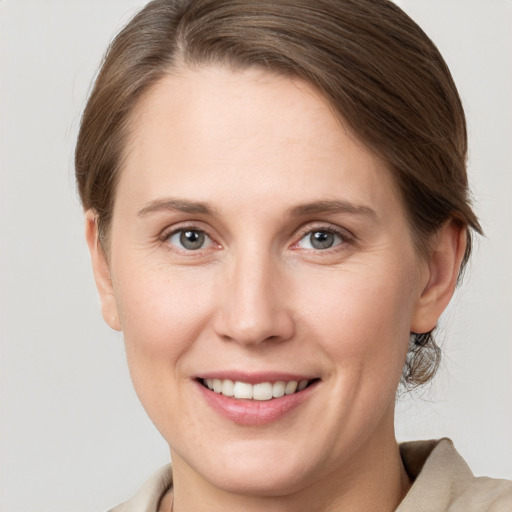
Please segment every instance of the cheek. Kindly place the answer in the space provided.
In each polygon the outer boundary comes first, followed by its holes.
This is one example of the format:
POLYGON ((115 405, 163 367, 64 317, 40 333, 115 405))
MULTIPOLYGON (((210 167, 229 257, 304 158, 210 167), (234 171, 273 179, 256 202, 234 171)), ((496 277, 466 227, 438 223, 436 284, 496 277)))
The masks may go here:
MULTIPOLYGON (((125 343, 128 362, 134 385, 139 395, 145 395, 152 385, 158 382, 158 387, 172 385, 172 375, 179 375, 184 356, 191 348, 200 336, 209 315, 215 296, 213 288, 200 272, 183 270, 172 272, 155 267, 138 269, 137 274, 127 279, 129 272, 118 274, 116 296, 125 343)), ((149 397, 145 399, 141 396, 143 403, 156 397, 149 397)))
POLYGON ((314 288, 316 292, 301 307, 307 314, 314 337, 321 341, 322 347, 331 360, 335 361, 338 367, 349 373, 368 372, 383 374, 390 371, 399 377, 404 361, 408 345, 411 314, 414 301, 414 288, 411 280, 404 278, 409 273, 401 266, 381 260, 375 267, 368 265, 355 271, 346 270, 334 271, 325 279, 317 279, 314 288))

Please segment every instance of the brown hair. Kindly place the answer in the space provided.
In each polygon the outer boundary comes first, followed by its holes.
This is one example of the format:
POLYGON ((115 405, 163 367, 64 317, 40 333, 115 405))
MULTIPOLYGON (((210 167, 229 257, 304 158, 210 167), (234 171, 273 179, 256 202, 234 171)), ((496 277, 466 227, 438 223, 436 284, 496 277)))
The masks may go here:
MULTIPOLYGON (((471 230, 482 232, 470 205, 466 169, 467 137, 464 113, 453 79, 440 53, 425 33, 400 9, 388 0, 179 0, 154 0, 133 18, 110 45, 83 115, 75 156, 77 183, 83 206, 96 211, 101 242, 106 249, 115 195, 131 113, 142 94, 174 68, 186 65, 220 64, 238 68, 254 66, 303 79, 312 84, 329 100, 334 110, 362 141, 387 164, 401 193, 418 250, 426 254, 432 236, 447 219, 455 219, 466 228, 468 241, 462 267, 466 264, 471 252, 471 230)), ((402 381, 410 386, 422 384, 433 376, 438 366, 440 352, 430 332, 412 336, 402 381)))

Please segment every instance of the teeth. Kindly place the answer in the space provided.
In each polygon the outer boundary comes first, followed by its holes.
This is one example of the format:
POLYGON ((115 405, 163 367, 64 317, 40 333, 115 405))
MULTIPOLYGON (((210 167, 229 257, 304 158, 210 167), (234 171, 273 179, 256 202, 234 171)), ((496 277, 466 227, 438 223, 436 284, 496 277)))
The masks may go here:
POLYGON ((244 399, 252 399, 253 397, 253 386, 247 383, 237 381, 234 385, 234 396, 235 398, 244 399))
POLYGON ((307 380, 303 380, 298 384, 297 391, 301 391, 301 390, 305 389, 308 383, 308 381, 307 380))
POLYGON ((252 398, 256 400, 268 400, 272 399, 272 395, 273 387, 270 382, 266 382, 262 383, 259 383, 253 386, 252 398))
POLYGON ((284 396, 286 387, 286 382, 282 381, 278 381, 273 384, 272 389, 272 395, 274 398, 278 398, 284 396))
POLYGON ((221 393, 222 387, 223 385, 221 380, 219 379, 213 379, 213 388, 214 392, 219 393, 221 393))
POLYGON ((222 383, 221 393, 226 396, 230 397, 234 396, 234 382, 228 379, 225 379, 222 383))
POLYGON ((297 381, 291 381, 287 383, 285 387, 285 394, 288 395, 295 393, 297 389, 298 384, 297 381))
POLYGON ((294 381, 277 381, 273 383, 269 382, 260 383, 253 385, 239 381, 233 381, 229 379, 205 379, 203 382, 210 390, 228 397, 234 397, 238 399, 252 399, 260 401, 265 401, 296 393, 306 388, 309 382, 308 380, 294 381))

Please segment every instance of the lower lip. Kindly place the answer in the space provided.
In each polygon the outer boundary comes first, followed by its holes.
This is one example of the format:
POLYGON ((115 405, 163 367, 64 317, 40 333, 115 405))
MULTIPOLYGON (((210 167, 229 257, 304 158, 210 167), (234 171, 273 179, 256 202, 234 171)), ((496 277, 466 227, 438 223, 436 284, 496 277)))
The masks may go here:
POLYGON ((228 397, 204 387, 201 383, 196 381, 196 384, 201 395, 212 408, 226 418, 239 425, 257 426, 271 423, 281 418, 306 401, 314 392, 320 381, 316 381, 302 391, 289 395, 264 401, 256 400, 237 399, 233 397, 228 397))

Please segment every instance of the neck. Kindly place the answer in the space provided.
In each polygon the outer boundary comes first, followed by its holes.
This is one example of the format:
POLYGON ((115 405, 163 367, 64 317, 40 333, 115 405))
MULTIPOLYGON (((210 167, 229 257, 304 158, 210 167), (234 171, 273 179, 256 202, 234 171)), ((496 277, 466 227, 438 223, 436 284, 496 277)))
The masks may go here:
POLYGON ((174 470, 174 512, 185 512, 193 510, 197 512, 226 512, 243 510, 249 512, 308 512, 312 510, 320 512, 331 512, 349 510, 365 510, 365 512, 391 512, 396 509, 410 487, 411 483, 404 468, 393 432, 392 437, 388 436, 385 443, 377 437, 369 440, 340 467, 324 475, 295 492, 261 496, 252 496, 228 492, 213 486, 194 471, 176 454, 172 454, 174 470))

